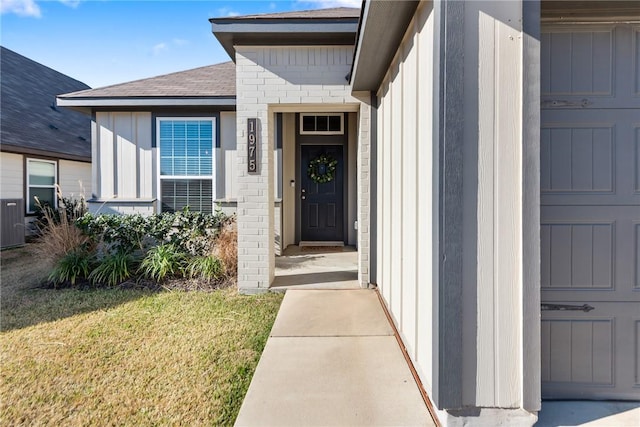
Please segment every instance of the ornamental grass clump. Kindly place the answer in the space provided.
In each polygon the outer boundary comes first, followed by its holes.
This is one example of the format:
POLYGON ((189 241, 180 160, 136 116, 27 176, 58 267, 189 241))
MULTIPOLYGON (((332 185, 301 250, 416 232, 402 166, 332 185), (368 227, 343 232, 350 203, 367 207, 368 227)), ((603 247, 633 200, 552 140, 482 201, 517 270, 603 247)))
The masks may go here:
POLYGON ((96 285, 116 286, 131 278, 135 273, 137 260, 131 253, 124 251, 117 251, 102 258, 96 268, 89 274, 89 279, 96 285))
POLYGON ((167 278, 179 276, 182 276, 187 265, 188 259, 187 255, 178 249, 178 247, 172 244, 163 244, 150 249, 142 261, 140 266, 139 271, 144 277, 160 282, 167 278))
POLYGON ((221 277, 224 269, 222 263, 219 259, 212 256, 202 256, 200 257, 194 257, 190 259, 185 270, 189 278, 205 280, 209 281, 217 279, 221 277))
POLYGON ((90 275, 92 259, 91 255, 82 249, 78 249, 67 253, 56 263, 52 271, 48 277, 48 280, 56 287, 61 284, 68 283, 72 286, 75 286, 79 279, 85 279, 90 275))
POLYGON ((36 196, 39 218, 34 224, 39 235, 38 239, 37 252, 41 259, 54 265, 71 252, 80 251, 91 252, 92 248, 91 239, 87 236, 76 226, 75 222, 84 211, 84 200, 74 201, 63 198, 60 192, 60 188, 56 185, 56 195, 58 199, 58 209, 45 204, 43 206, 36 196))

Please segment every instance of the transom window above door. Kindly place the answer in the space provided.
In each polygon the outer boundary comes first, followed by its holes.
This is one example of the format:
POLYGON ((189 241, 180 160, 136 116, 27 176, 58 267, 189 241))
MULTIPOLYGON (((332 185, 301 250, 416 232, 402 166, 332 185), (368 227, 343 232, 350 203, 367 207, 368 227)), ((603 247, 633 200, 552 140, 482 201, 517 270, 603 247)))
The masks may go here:
POLYGON ((300 134, 335 135, 344 134, 344 113, 300 113, 300 134))
POLYGON ((159 150, 160 188, 161 210, 171 212, 181 210, 186 207, 193 211, 198 211, 209 213, 213 212, 214 192, 214 175, 215 147, 214 139, 215 131, 215 118, 159 118, 157 122, 157 139, 159 150))

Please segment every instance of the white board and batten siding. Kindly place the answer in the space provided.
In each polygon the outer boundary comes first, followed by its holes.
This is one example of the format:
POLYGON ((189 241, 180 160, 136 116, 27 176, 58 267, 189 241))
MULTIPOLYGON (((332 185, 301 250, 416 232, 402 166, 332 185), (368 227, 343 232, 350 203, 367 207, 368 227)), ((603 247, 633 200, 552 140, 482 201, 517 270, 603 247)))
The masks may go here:
POLYGON ((435 318, 434 283, 437 283, 437 254, 433 243, 438 241, 437 224, 438 211, 436 151, 438 142, 434 140, 432 114, 434 99, 432 83, 434 55, 433 48, 434 21, 431 6, 423 4, 418 10, 379 91, 377 158, 378 181, 377 192, 377 284, 424 384, 430 393, 433 386, 433 362, 435 318))
POLYGON ((578 308, 586 304, 594 309, 587 312, 575 310, 545 310, 542 314, 542 392, 546 398, 640 399, 640 25, 593 24, 589 25, 550 25, 543 28, 542 41, 541 225, 542 242, 541 287, 543 304, 578 308))
POLYGON ((156 194, 155 179, 157 168, 154 161, 152 145, 152 117, 150 112, 96 112, 94 139, 94 167, 95 181, 92 190, 99 202, 90 205, 90 209, 103 213, 154 213, 153 200, 156 194))
MULTIPOLYGON (((523 214, 524 210, 523 183, 523 75, 522 10, 519 3, 467 2, 464 8, 464 118, 463 171, 464 199, 462 207, 464 224, 462 311, 460 322, 462 328, 461 405, 467 407, 514 409, 510 414, 532 420, 524 408, 523 352, 523 214)), ((425 2, 420 5, 378 93, 378 187, 377 272, 378 284, 410 355, 429 394, 437 396, 438 378, 434 371, 440 362, 439 336, 447 327, 438 321, 439 251, 439 152, 438 114, 440 110, 437 78, 438 55, 431 4, 425 2)))

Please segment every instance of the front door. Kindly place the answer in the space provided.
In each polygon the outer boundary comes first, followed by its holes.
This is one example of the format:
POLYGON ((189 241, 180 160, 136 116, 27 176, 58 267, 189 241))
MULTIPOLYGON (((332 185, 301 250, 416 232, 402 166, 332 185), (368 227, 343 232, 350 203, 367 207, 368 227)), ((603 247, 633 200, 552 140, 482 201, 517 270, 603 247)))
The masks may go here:
POLYGON ((544 398, 593 399, 640 399, 640 168, 640 73, 636 52, 640 36, 640 28, 629 25, 607 25, 550 26, 542 36, 541 220, 541 275, 542 321, 541 327, 542 391, 544 398))
POLYGON ((344 218, 343 214, 344 172, 343 145, 300 145, 301 157, 301 186, 300 190, 301 216, 301 241, 329 241, 342 242, 344 238, 344 218), (329 165, 335 160, 335 166, 329 165))

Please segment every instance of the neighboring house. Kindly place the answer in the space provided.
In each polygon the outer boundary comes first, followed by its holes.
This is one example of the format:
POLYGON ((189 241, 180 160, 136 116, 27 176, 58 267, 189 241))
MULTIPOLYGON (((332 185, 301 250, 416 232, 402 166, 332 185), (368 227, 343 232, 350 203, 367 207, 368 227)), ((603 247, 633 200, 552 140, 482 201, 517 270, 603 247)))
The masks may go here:
POLYGON ((91 121, 86 115, 63 108, 57 108, 55 96, 61 92, 88 89, 87 85, 0 46, 1 73, 0 124, 0 198, 2 202, 2 247, 18 244, 24 241, 24 234, 30 230, 26 226, 31 220, 36 211, 35 196, 45 203, 56 204, 55 186, 59 184, 64 196, 79 196, 83 193, 91 195, 91 121))
POLYGON ((421 380, 444 424, 533 425, 543 397, 570 399, 640 399, 640 199, 640 78, 640 8, 637 2, 442 1, 364 2, 362 10, 338 9, 211 19, 213 32, 235 62, 105 88, 58 96, 58 103, 94 114, 94 210, 125 212, 157 212, 189 205, 208 210, 215 199, 238 212, 239 288, 246 293, 267 291, 273 279, 276 247, 308 240, 358 245, 359 281, 364 288, 377 284, 421 380), (308 176, 310 163, 317 174, 334 176, 328 184, 308 176))

